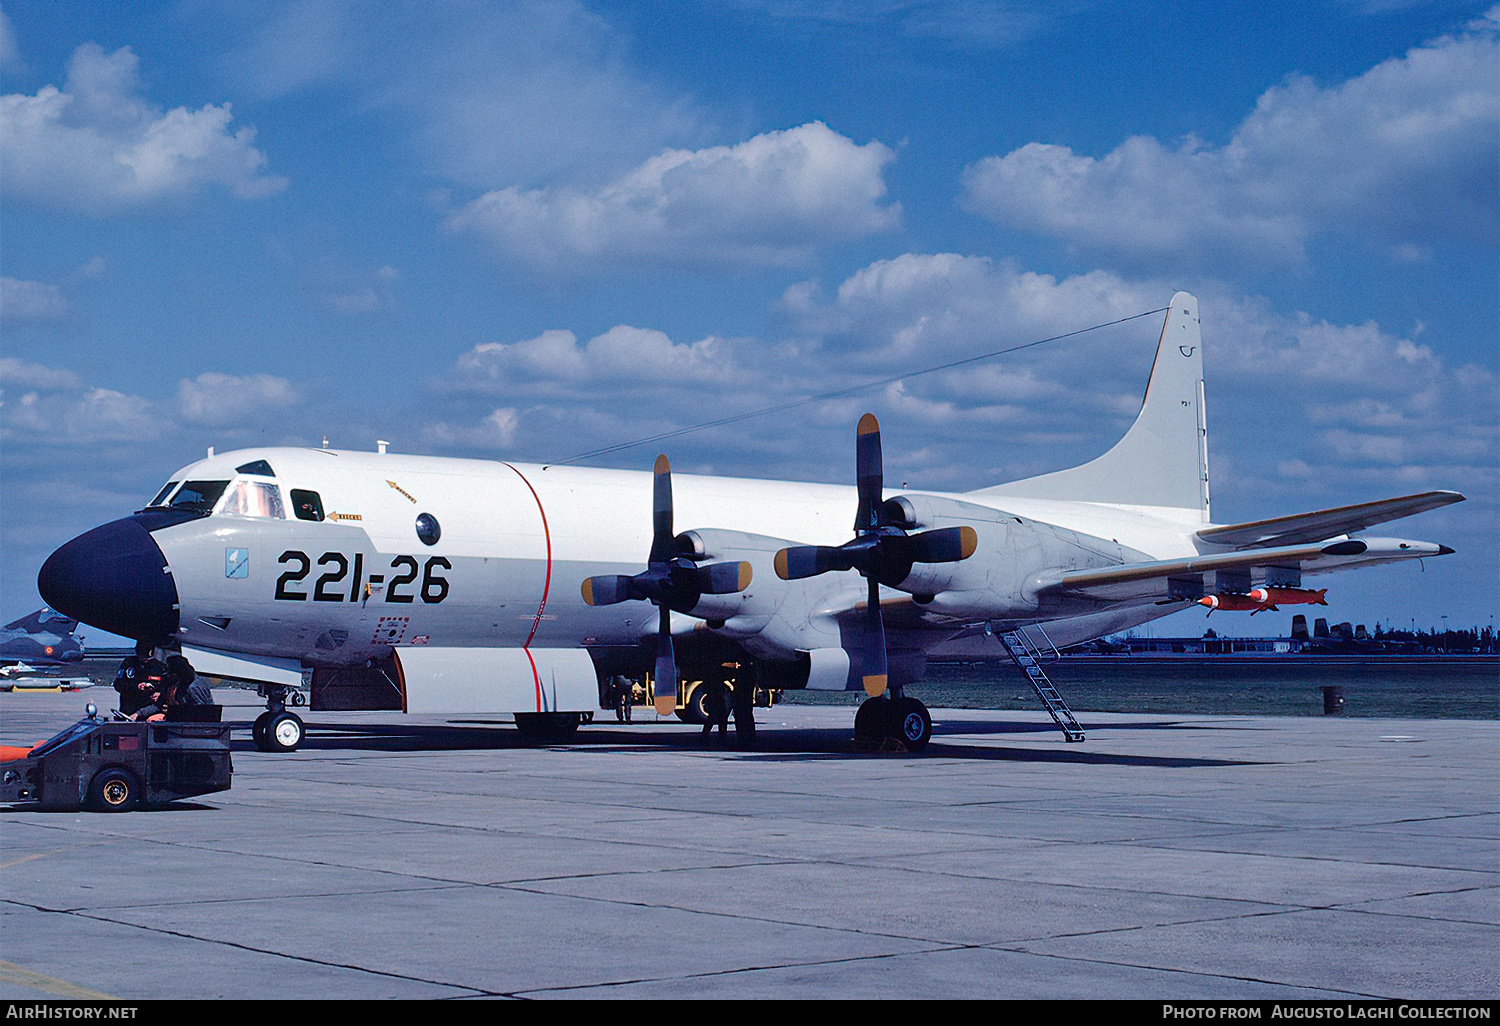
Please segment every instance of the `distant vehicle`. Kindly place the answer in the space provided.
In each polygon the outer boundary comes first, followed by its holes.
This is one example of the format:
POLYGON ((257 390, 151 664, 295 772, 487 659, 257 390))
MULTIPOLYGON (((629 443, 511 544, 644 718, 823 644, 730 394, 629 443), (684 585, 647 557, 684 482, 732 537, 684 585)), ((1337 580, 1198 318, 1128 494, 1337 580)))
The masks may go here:
POLYGON ((12 666, 10 674, 82 662, 85 654, 83 645, 73 633, 79 621, 45 607, 8 624, 0 632, 0 673, 12 666))
POLYGON ((155 805, 229 789, 232 773, 228 724, 195 722, 142 722, 102 719, 91 702, 86 717, 33 749, 0 748, 0 803, 34 803, 48 810, 69 810, 85 807, 95 811, 124 812, 141 805, 155 805))
POLYGON ((60 666, 48 667, 38 667, 22 661, 0 667, 0 678, 8 679, 14 677, 20 677, 48 673, 60 672, 60 666))

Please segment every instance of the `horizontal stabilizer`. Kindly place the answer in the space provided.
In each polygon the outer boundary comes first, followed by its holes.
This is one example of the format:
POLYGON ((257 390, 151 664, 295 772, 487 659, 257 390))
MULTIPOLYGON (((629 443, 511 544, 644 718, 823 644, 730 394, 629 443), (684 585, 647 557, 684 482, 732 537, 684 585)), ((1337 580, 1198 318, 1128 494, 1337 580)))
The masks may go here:
POLYGON ((1464 495, 1451 491, 1432 491, 1419 494, 1246 523, 1208 528, 1196 533, 1202 541, 1239 548, 1261 548, 1309 543, 1339 536, 1377 524, 1409 516, 1464 500, 1464 495))

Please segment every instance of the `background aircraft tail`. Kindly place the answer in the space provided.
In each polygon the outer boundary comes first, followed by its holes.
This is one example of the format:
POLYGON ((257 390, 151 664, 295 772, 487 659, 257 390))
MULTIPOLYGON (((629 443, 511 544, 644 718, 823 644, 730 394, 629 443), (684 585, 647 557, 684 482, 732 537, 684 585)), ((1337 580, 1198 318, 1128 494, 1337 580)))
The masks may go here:
POLYGON ((1197 511, 1204 523, 1209 522, 1209 493, 1201 334, 1196 297, 1181 291, 1171 299, 1140 413, 1124 437, 1105 454, 1081 466, 980 490, 977 494, 1190 509, 1197 511))
POLYGON ((60 634, 69 634, 79 625, 76 619, 64 616, 47 607, 44 607, 3 626, 5 630, 16 630, 31 634, 51 631, 60 634))

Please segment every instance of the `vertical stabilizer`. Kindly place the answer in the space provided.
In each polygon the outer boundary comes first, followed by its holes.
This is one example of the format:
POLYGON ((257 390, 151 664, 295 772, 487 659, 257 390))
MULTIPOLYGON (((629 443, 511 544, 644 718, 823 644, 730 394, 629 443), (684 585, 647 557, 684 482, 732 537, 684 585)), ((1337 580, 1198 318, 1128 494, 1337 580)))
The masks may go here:
POLYGON ((1199 512, 1204 523, 1209 519, 1207 443, 1202 364, 1202 347, 1197 298, 1181 291, 1171 299, 1140 413, 1124 437, 1109 451, 1085 465, 981 490, 980 494, 1192 509, 1199 512))

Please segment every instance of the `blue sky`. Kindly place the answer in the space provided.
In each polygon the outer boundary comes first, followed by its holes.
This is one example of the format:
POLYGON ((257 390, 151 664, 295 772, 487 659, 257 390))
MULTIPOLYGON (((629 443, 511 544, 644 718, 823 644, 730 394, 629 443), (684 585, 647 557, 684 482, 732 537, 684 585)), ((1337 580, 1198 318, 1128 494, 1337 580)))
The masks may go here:
MULTIPOLYGON (((1472 3, 1344 2, 1251 5, 767 0, 380 4, 179 2, 0 5, 0 616, 35 608, 34 572, 56 544, 142 505, 173 469, 215 448, 329 442, 335 446, 540 462, 817 395, 1163 307, 1177 288, 1199 295, 1203 315, 1215 521, 1233 522, 1438 488, 1463 490, 1470 501, 1378 530, 1457 547, 1445 560, 1329 577, 1331 622, 1492 624, 1500 604, 1500 398, 1500 9, 1472 3)), ((1086 461, 1114 443, 1138 406, 1160 321, 1153 317, 976 365, 676 438, 663 445, 677 470, 812 480, 851 479, 853 423, 866 408, 882 418, 890 483, 962 491, 1086 461)), ((1205 625, 1244 635, 1285 628, 1284 620, 1217 614, 1205 625)), ((595 464, 649 468, 658 445, 605 456, 595 464)), ((1156 628, 1199 633, 1205 616, 1193 611, 1156 628)))

